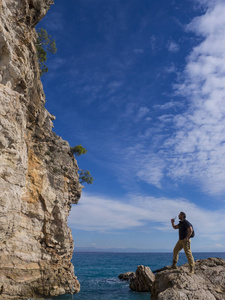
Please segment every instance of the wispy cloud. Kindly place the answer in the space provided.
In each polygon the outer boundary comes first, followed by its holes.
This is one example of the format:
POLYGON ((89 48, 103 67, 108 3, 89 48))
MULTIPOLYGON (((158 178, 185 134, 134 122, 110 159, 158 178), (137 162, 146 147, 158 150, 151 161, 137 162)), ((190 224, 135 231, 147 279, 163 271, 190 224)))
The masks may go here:
POLYGON ((137 158, 137 166, 139 166, 139 170, 136 172, 136 176, 141 180, 150 184, 154 185, 159 188, 161 188, 161 180, 163 179, 164 175, 163 171, 165 166, 165 164, 163 160, 158 156, 153 153, 142 154, 138 160, 137 158))
MULTIPOLYGON (((224 167, 225 163, 225 108, 224 104, 225 98, 225 16, 225 3, 219 3, 213 8, 208 9, 205 14, 196 18, 186 27, 203 38, 202 42, 198 45, 194 47, 187 59, 187 63, 183 73, 183 78, 181 83, 174 86, 176 95, 188 102, 187 109, 182 113, 173 116, 167 114, 157 117, 161 124, 157 124, 157 129, 165 130, 169 122, 173 131, 169 138, 165 134, 159 152, 153 143, 152 152, 155 154, 149 154, 149 149, 142 155, 143 163, 139 163, 139 167, 136 172, 141 179, 154 185, 160 188, 162 179, 167 177, 178 182, 186 180, 198 185, 204 192, 212 195, 225 193, 225 171, 224 167), (151 168, 156 171, 152 173, 151 168)), ((179 101, 171 101, 164 105, 157 108, 171 108, 179 101)), ((154 134, 154 129, 150 131, 154 134)), ((156 135, 160 133, 155 131, 156 135)))
POLYGON ((176 107, 182 107, 183 105, 183 103, 176 101, 171 101, 164 104, 160 105, 155 105, 154 108, 159 108, 157 109, 165 110, 176 107))
POLYGON ((112 81, 114 82, 110 82, 108 85, 108 93, 109 95, 114 94, 117 90, 118 92, 118 90, 123 84, 123 82, 119 81, 112 81))
POLYGON ((225 96, 225 37, 224 33, 225 23, 224 17, 225 11, 225 5, 221 3, 209 10, 203 16, 195 18, 187 27, 205 39, 194 48, 188 58, 188 62, 184 72, 185 79, 183 84, 177 85, 177 93, 188 98, 190 102, 189 108, 184 114, 176 116, 174 120, 177 130, 172 138, 167 141, 168 145, 174 149, 174 153, 176 157, 170 165, 170 175, 176 178, 192 176, 196 180, 201 183, 202 187, 205 192, 213 194, 225 192, 225 171, 222 167, 225 163, 225 139, 224 135, 225 127, 225 108, 224 104, 225 96))
POLYGON ((136 54, 143 54, 144 52, 144 50, 142 49, 135 49, 134 52, 136 54))
POLYGON ((156 50, 156 38, 153 34, 150 38, 150 46, 152 51, 155 52, 156 50))
POLYGON ((83 193, 82 198, 77 206, 73 206, 73 207, 69 217, 69 226, 75 229, 90 231, 106 231, 119 230, 148 227, 150 223, 156 230, 164 232, 172 231, 170 219, 180 212, 185 210, 189 219, 193 225, 198 237, 206 237, 216 242, 225 236, 223 223, 225 211, 222 210, 214 211, 203 209, 188 200, 180 198, 176 199, 172 199, 163 197, 153 197, 137 195, 128 196, 123 199, 111 199, 101 195, 95 196, 83 193))
POLYGON ((209 0, 211 1, 205 0, 198 0, 196 1, 204 7, 204 8, 207 7, 214 7, 215 5, 216 4, 222 2, 222 0, 209 0))
POLYGON ((60 68, 64 66, 65 66, 66 63, 66 59, 58 57, 54 58, 52 58, 51 62, 47 65, 49 65, 49 69, 53 70, 54 71, 55 71, 60 68))
POLYGON ((82 198, 77 206, 73 207, 69 217, 69 225, 73 228, 91 231, 105 231, 118 229, 119 230, 131 228, 140 226, 144 224, 142 220, 144 215, 148 215, 142 209, 119 201, 115 201, 106 197, 102 196, 89 196, 83 194, 82 198))
POLYGON ((167 47, 169 52, 171 52, 175 53, 179 51, 180 49, 179 45, 176 43, 172 41, 169 42, 167 47))
POLYGON ((141 106, 138 110, 138 111, 136 115, 135 122, 141 121, 144 117, 148 117, 147 116, 150 111, 149 108, 145 107, 146 106, 141 106))
POLYGON ((165 67, 165 69, 164 69, 166 73, 169 73, 167 74, 172 73, 177 73, 177 69, 175 65, 173 64, 172 63, 169 67, 165 67))
POLYGON ((46 17, 44 20, 45 27, 48 28, 49 31, 60 31, 64 29, 64 23, 65 23, 63 18, 63 14, 61 13, 53 12, 50 10, 49 14, 51 14, 51 18, 46 17))
MULTIPOLYGON (((136 179, 141 180, 160 188, 164 179, 173 179, 174 184, 187 181, 197 185, 205 192, 211 194, 221 194, 225 193, 225 127, 225 30, 225 4, 221 1, 210 1, 206 9, 206 2, 198 0, 205 8, 205 14, 196 18, 185 28, 201 38, 201 42, 193 48, 186 60, 186 65, 183 72, 178 74, 176 67, 172 64, 169 69, 163 69, 164 72, 175 72, 179 77, 179 84, 174 85, 174 94, 180 98, 170 99, 166 104, 150 107, 152 103, 159 103, 158 96, 154 94, 154 77, 158 77, 155 71, 153 77, 150 70, 145 70, 142 59, 151 48, 154 56, 160 46, 156 34, 151 33, 148 42, 148 47, 144 48, 145 43, 135 43, 131 42, 122 47, 117 54, 113 56, 112 45, 116 44, 120 22, 114 28, 110 25, 118 23, 107 18, 107 33, 103 29, 104 52, 101 43, 94 44, 90 47, 84 43, 84 47, 79 49, 81 55, 70 60, 70 66, 65 72, 65 89, 70 91, 76 101, 87 110, 88 105, 98 108, 98 112, 110 112, 110 121, 106 122, 106 114, 101 116, 105 122, 101 129, 101 133, 96 134, 95 141, 101 136, 100 142, 107 140, 108 157, 114 157, 118 164, 115 169, 136 179), (144 73, 132 81, 133 76, 132 72, 137 73, 136 65, 144 69, 144 73), (142 90, 143 85, 149 87, 142 90), (151 113, 154 109, 155 115, 151 113), (99 68, 100 64, 104 68, 99 68)), ((179 45, 171 40, 167 45, 169 51, 175 52, 179 50, 179 45)), ((55 63, 55 68, 63 64, 63 60, 55 63)), ((125 31, 130 26, 121 24, 125 31)), ((125 19, 122 14, 119 19, 123 23, 125 19)), ((88 133, 82 135, 88 140, 88 133)), ((56 15, 55 19, 61 17, 56 15)))

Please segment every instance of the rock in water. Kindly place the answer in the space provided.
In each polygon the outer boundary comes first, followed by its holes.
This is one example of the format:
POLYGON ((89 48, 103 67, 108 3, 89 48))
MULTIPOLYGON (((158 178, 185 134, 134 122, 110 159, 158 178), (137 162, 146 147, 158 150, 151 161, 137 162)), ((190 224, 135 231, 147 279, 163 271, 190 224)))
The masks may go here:
POLYGON ((67 225, 67 219, 72 203, 77 203, 80 197, 81 191, 79 180, 77 163, 70 150, 68 142, 64 141, 52 131, 54 117, 45 108, 45 98, 41 81, 35 44, 37 37, 35 26, 44 16, 54 0, 0 0, 0 288, 0 299, 38 298, 54 296, 70 292, 78 292, 80 287, 71 262, 73 250, 73 242, 71 231, 67 225))
POLYGON ((196 260, 195 274, 189 274, 189 268, 188 264, 183 265, 177 268, 179 270, 168 270, 160 272, 155 276, 155 281, 152 287, 151 294, 151 300, 187 300, 191 299, 206 300, 225 300, 225 260, 218 258, 210 258, 202 260, 196 260))
POLYGON ((135 273, 133 272, 125 272, 127 273, 123 273, 118 276, 118 277, 120 280, 129 281, 129 280, 134 278, 135 277, 135 273))
POLYGON ((151 268, 141 265, 139 267, 138 265, 135 275, 135 277, 131 279, 129 287, 131 288, 129 289, 139 292, 147 292, 151 291, 152 285, 155 279, 155 276, 150 269, 151 268))

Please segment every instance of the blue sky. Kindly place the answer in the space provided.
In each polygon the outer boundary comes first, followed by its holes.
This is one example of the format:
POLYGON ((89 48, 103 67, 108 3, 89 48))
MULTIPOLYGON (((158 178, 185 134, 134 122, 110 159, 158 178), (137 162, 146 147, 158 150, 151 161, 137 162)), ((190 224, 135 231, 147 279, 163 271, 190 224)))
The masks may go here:
POLYGON ((73 206, 69 219, 69 224, 72 229, 75 247, 122 248, 130 247, 152 251, 172 251, 179 234, 171 228, 170 219, 182 211, 186 212, 188 220, 194 225, 196 236, 192 242, 192 251, 225 251, 225 234, 224 227, 225 205, 225 52, 225 5, 224 1, 141 0, 58 0, 38 26, 44 28, 55 38, 58 50, 55 55, 49 55, 48 62, 49 72, 42 79, 47 102, 45 107, 57 117, 54 123, 54 131, 73 146, 81 144, 88 150, 87 154, 77 158, 80 169, 89 169, 94 179, 94 183, 85 187, 78 205, 73 206))

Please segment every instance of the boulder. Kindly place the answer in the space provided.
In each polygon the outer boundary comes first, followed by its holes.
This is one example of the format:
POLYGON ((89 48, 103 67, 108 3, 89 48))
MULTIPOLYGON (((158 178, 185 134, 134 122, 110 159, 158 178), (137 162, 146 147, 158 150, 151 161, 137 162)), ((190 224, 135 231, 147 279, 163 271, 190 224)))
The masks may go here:
POLYGON ((135 273, 133 272, 125 272, 127 273, 123 273, 118 276, 118 277, 120 280, 129 281, 129 280, 134 278, 135 277, 135 273))
POLYGON ((130 289, 139 292, 147 292, 151 291, 152 285, 155 279, 155 276, 150 269, 151 268, 141 265, 139 267, 138 265, 135 275, 135 277, 130 280, 130 286, 129 284, 130 289))
POLYGON ((152 285, 151 292, 151 300, 188 300, 192 299, 205 300, 225 300, 225 260, 220 258, 209 258, 202 260, 197 260, 195 268, 195 274, 189 274, 189 265, 185 264, 181 266, 176 270, 171 269, 160 272, 155 276, 155 281, 152 285))

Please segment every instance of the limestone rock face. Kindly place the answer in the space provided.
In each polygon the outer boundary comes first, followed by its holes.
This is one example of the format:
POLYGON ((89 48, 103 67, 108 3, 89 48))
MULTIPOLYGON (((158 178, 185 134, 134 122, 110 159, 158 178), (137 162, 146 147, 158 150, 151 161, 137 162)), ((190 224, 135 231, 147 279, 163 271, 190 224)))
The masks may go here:
POLYGON ((172 270, 172 269, 160 272, 156 275, 155 280, 151 292, 151 300, 188 300, 192 299, 205 300, 225 300, 225 260, 218 258, 208 258, 208 259, 196 261, 195 274, 189 274, 189 268, 188 263, 178 268, 178 270, 172 270))
POLYGON ((74 274, 74 269, 71 261, 73 250, 73 242, 71 232, 67 225, 67 219, 72 203, 77 204, 81 194, 81 187, 79 183, 77 162, 71 153, 69 144, 52 131, 54 117, 44 108, 45 98, 41 81, 35 45, 37 35, 34 27, 46 13, 53 2, 52 0, 0 0, 0 299, 40 298, 46 296, 53 296, 73 291, 75 293, 79 291, 79 283, 74 274))
POLYGON ((155 276, 150 269, 151 268, 141 265, 139 267, 138 265, 135 275, 135 277, 130 280, 130 286, 129 284, 130 289, 139 292, 147 292, 151 291, 152 285, 155 279, 155 276))

